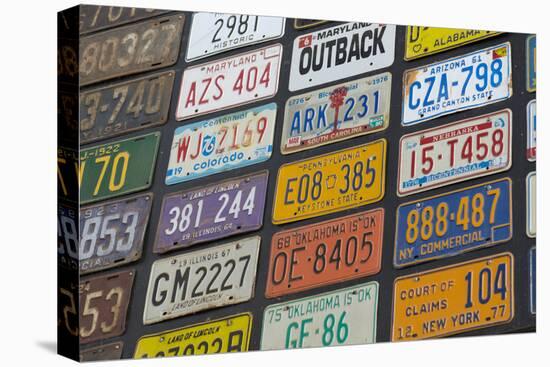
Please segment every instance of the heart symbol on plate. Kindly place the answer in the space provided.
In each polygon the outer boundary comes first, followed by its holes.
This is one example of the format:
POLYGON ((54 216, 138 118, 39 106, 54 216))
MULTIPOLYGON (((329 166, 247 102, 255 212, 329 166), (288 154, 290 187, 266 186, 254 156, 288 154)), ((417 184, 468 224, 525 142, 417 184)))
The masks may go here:
POLYGON ((417 44, 413 46, 413 50, 416 54, 417 53, 421 50, 422 46, 419 44, 417 44))

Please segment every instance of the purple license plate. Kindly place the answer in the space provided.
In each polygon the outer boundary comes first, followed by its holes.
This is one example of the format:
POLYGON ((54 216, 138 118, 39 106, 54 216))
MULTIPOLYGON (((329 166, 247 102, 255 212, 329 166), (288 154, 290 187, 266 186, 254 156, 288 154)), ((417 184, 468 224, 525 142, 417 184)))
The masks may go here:
POLYGON ((164 197, 154 250, 155 254, 191 246, 195 244, 219 239, 256 230, 262 227, 268 177, 268 171, 263 171, 259 173, 223 181, 216 184, 171 194, 164 197))

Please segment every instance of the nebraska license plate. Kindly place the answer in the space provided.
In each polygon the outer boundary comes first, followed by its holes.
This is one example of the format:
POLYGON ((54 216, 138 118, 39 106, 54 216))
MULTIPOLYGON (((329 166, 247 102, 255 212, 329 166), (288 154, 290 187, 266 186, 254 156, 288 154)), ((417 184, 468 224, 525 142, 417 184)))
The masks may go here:
POLYGON ((527 193, 526 200, 527 204, 526 221, 526 230, 528 237, 535 238, 536 236, 536 171, 528 173, 526 180, 526 189, 527 193))
POLYGON ((387 67, 393 64, 395 51, 395 40, 396 26, 370 23, 347 23, 316 31, 296 38, 294 42, 290 72, 289 91, 295 91, 323 84, 387 67))
POLYGON ((526 44, 526 74, 527 83, 526 81, 527 86, 526 87, 527 91, 532 92, 536 91, 536 39, 536 35, 532 35, 527 37, 526 44))
POLYGON ((389 72, 321 89, 289 98, 286 103, 285 113, 281 145, 281 154, 287 154, 320 146, 362 135, 368 134, 386 129, 389 123, 391 88, 391 75, 389 72))
POLYGON ((261 350, 271 350, 363 344, 375 343, 376 339, 376 326, 378 302, 378 290, 379 286, 377 282, 370 282, 284 303, 274 304, 266 307, 262 324, 261 345, 261 350))
POLYGON ((392 341, 417 340, 444 336, 509 322, 514 317, 514 275, 513 256, 510 252, 497 255, 397 278, 394 284, 393 318, 392 329, 392 341))
POLYGON ((275 233, 272 238, 266 294, 266 298, 271 298, 367 276, 378 273, 381 268, 382 247, 383 243, 384 209, 376 209, 332 220, 275 233))
POLYGON ((433 119, 440 116, 497 102, 512 97, 512 82, 511 47, 510 43, 504 43, 461 56, 432 64, 405 71, 403 82, 403 92, 402 125, 409 126, 433 119))
POLYGON ((80 351, 80 362, 105 361, 112 360, 116 360, 120 359, 122 355, 123 344, 122 342, 110 343, 112 344, 101 345, 80 351))
POLYGON ((255 236, 216 246, 155 261, 152 265, 145 304, 143 321, 145 325, 194 313, 199 311, 231 305, 247 301, 253 298, 259 249, 261 240, 260 236, 255 236))
POLYGON ((507 170, 511 167, 512 149, 511 145, 512 133, 512 112, 507 109, 485 115, 406 135, 401 138, 400 145, 398 180, 398 196, 405 196, 414 193, 507 170))
POLYGON ((218 112, 224 109, 272 97, 277 93, 283 48, 279 43, 252 51, 203 64, 187 68, 183 73, 176 113, 176 120, 182 120, 192 118, 212 112, 218 112))
POLYGON ((232 235, 245 233, 262 228, 268 181, 268 171, 263 171, 259 173, 226 180, 215 184, 175 193, 165 196, 163 200, 157 234, 153 252, 159 253, 191 246, 200 243, 221 239, 232 235))
POLYGON ((58 206, 57 224, 58 226, 58 263, 67 269, 78 270, 78 259, 79 255, 78 244, 79 243, 78 232, 76 222, 78 215, 78 208, 77 204, 67 205, 59 201, 58 206))
POLYGON ((79 6, 79 15, 80 19, 79 26, 80 34, 83 34, 93 32, 104 29, 116 27, 125 24, 167 13, 169 11, 142 8, 109 6, 89 5, 83 4, 79 6))
POLYGON ((397 210, 396 240, 394 255, 394 266, 401 267, 454 255, 482 247, 490 246, 509 240, 512 236, 512 183, 509 178, 505 178, 439 195, 400 205, 397 210))
POLYGON ((266 161, 272 156, 274 129, 276 121, 277 105, 272 103, 265 105, 200 122, 185 125, 176 129, 173 138, 165 181, 167 185, 170 185, 266 161))
POLYGON ((531 100, 527 106, 527 152, 526 150, 527 159, 532 162, 536 161, 536 135, 537 125, 536 104, 536 100, 531 100))

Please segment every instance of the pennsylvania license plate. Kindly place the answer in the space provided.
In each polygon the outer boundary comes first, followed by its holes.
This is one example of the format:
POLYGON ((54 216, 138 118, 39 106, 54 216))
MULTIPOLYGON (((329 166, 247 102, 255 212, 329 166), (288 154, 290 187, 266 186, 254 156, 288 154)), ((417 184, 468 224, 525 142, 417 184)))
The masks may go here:
POLYGON ((58 192, 59 199, 68 202, 78 202, 78 185, 79 171, 78 154, 76 150, 60 146, 58 147, 57 162, 58 192))
POLYGON ((82 204, 105 199, 146 189, 151 185, 160 137, 160 133, 152 133, 150 134, 83 149, 80 153, 80 200, 82 204))
POLYGON ((259 249, 261 240, 260 236, 255 236, 224 244, 155 261, 152 265, 145 304, 143 321, 145 325, 194 313, 199 311, 231 305, 247 301, 253 298, 259 249))
POLYGON ((221 53, 229 50, 263 42, 273 39, 280 38, 284 34, 285 22, 285 18, 278 17, 243 15, 199 12, 193 15, 192 25, 189 37, 186 61, 190 61, 221 53))
POLYGON ((57 224, 58 226, 58 263, 67 269, 78 270, 78 258, 79 254, 78 245, 79 242, 77 225, 76 224, 78 207, 76 203, 72 205, 67 205, 59 201, 58 206, 57 224))
POLYGON ((381 262, 383 239, 384 209, 376 209, 332 220, 275 233, 272 238, 266 294, 266 298, 271 298, 367 276, 378 273, 381 268, 381 262))
POLYGON ((294 28, 297 29, 304 29, 327 23, 330 21, 323 20, 305 19, 295 18, 294 21, 294 28))
POLYGON ((436 269, 395 279, 394 288, 392 341, 417 340, 444 336, 509 322, 514 317, 514 277, 513 254, 506 253, 436 269))
POLYGON ((537 125, 536 104, 536 100, 533 100, 528 103, 527 108, 527 150, 526 154, 528 160, 532 162, 536 161, 536 135, 537 125))
POLYGON ((160 10, 129 7, 106 6, 92 5, 85 5, 83 4, 79 6, 80 23, 79 21, 80 34, 83 34, 93 32, 104 29, 116 27, 125 24, 148 18, 169 12, 165 10, 160 10))
POLYGON ((279 43, 249 52, 203 64, 185 69, 182 80, 176 113, 176 120, 182 120, 192 118, 212 112, 218 112, 225 109, 272 97, 277 93, 283 48, 279 43))
POLYGON ((527 203, 526 223, 527 227, 526 230, 528 237, 535 238, 536 236, 536 171, 529 173, 526 179, 527 203))
POLYGON ((391 75, 389 72, 321 89, 289 98, 286 103, 284 123, 281 144, 281 154, 287 154, 312 148, 386 129, 389 122, 391 87, 391 75))
POLYGON ((110 344, 103 345, 80 351, 80 362, 104 361, 113 360, 118 360, 122 357, 123 342, 117 342, 110 344))
POLYGON ((527 37, 526 44, 526 71, 527 85, 526 87, 527 91, 532 92, 536 91, 536 64, 537 66, 536 59, 536 35, 532 35, 527 37))
POLYGON ((296 300, 272 305, 265 308, 262 326, 261 350, 271 350, 363 344, 375 343, 376 339, 376 327, 379 286, 377 282, 370 282, 338 290, 296 300))
POLYGON ((159 253, 191 246, 201 243, 221 239, 232 235, 245 233, 262 228, 268 181, 268 171, 242 177, 229 179, 218 183, 164 196, 157 233, 153 252, 159 253))
POLYGON ((278 173, 273 212, 273 223, 278 224, 286 223, 336 212, 372 203, 381 200, 385 191, 386 149, 386 139, 381 139, 374 142, 282 165, 279 169, 278 173))
POLYGON ((219 353, 242 352, 248 351, 252 324, 252 314, 248 313, 244 313, 212 321, 210 321, 152 335, 147 335, 140 338, 137 343, 134 355, 134 359, 143 358, 152 358, 178 356, 213 354, 219 353))
POLYGON ((414 193, 504 171, 510 168, 512 161, 512 149, 511 145, 512 131, 512 112, 508 109, 481 116, 472 118, 403 136, 400 141, 400 147, 398 181, 398 196, 405 196, 414 193))
POLYGON ((394 255, 394 266, 401 267, 454 255, 482 247, 490 246, 510 239, 512 235, 512 184, 509 178, 490 182, 400 205, 397 211, 396 241, 394 255))
POLYGON ((266 161, 272 156, 274 129, 276 121, 277 106, 274 102, 270 104, 191 124, 184 125, 175 130, 168 165, 165 182, 170 185, 266 161))
POLYGON ((408 126, 420 123, 440 116, 497 102, 511 97, 512 91, 511 44, 505 43, 455 58, 405 71, 403 85, 403 102, 402 125, 408 126))
POLYGON ((532 247, 529 252, 530 272, 530 308, 531 314, 536 314, 536 247, 532 247))
POLYGON ((319 30, 296 38, 294 42, 290 72, 289 91, 295 91, 323 84, 387 67, 393 64, 395 51, 395 40, 396 26, 370 23, 349 23, 319 30))

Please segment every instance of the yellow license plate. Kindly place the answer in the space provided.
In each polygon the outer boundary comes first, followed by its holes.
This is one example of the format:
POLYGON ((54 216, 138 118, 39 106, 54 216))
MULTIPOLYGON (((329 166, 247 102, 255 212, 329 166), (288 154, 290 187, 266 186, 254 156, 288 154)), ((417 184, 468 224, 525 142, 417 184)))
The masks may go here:
POLYGON ((278 172, 275 201, 273 212, 273 223, 278 224, 291 222, 327 214, 379 201, 384 196, 385 184, 386 150, 386 140, 382 139, 370 143, 318 156, 308 159, 290 163, 281 166, 278 172))
POLYGON ((429 55, 437 53, 480 40, 498 35, 499 32, 476 30, 445 28, 439 28, 412 26, 407 27, 405 60, 410 60, 420 58, 429 55))
POLYGON ((394 285, 394 303, 392 329, 392 341, 416 340, 449 335, 511 321, 514 315, 513 302, 513 255, 508 252, 488 257, 398 278, 394 285))
POLYGON ((174 356, 196 355, 248 351, 251 327, 252 323, 252 316, 249 312, 213 321, 199 324, 174 330, 151 335, 143 336, 138 340, 134 355, 134 358, 150 358, 174 356))

